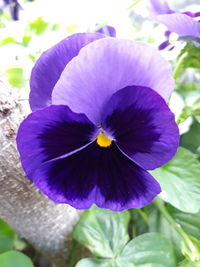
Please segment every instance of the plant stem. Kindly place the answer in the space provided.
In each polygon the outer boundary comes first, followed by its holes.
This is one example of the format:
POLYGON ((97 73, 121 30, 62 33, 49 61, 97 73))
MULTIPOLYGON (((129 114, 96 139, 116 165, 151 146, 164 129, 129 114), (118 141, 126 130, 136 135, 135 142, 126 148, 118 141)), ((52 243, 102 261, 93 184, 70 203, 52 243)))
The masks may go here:
POLYGON ((141 1, 143 0, 136 0, 135 2, 125 9, 127 11, 131 9, 141 1))
POLYGON ((137 209, 137 211, 140 215, 146 224, 148 224, 148 217, 146 213, 141 209, 137 209))
POLYGON ((73 239, 72 242, 72 244, 70 254, 70 258, 68 266, 70 267, 74 267, 75 265, 78 252, 79 248, 79 245, 77 241, 73 239))
POLYGON ((174 79, 177 79, 180 74, 182 70, 182 63, 184 59, 187 54, 188 53, 185 53, 181 55, 177 62, 176 66, 174 70, 173 77, 174 75, 174 79))
POLYGON ((170 214, 164 204, 163 201, 158 198, 156 198, 153 203, 159 210, 166 219, 170 224, 177 232, 182 238, 189 250, 190 250, 194 249, 191 247, 192 242, 190 238, 184 231, 181 226, 177 223, 176 222, 170 214))

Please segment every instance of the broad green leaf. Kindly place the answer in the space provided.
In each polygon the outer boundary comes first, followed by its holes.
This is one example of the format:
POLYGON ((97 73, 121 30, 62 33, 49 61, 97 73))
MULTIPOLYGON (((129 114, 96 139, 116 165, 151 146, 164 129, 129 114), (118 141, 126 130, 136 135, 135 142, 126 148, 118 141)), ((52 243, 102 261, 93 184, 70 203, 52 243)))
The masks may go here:
MULTIPOLYGON (((121 265, 118 265, 115 260, 114 262, 112 259, 101 259, 85 258, 87 259, 83 259, 78 262, 75 267, 121 267, 121 265)), ((135 265, 131 266, 130 267, 135 267, 133 266, 135 265)), ((130 266, 126 266, 128 267, 130 266)))
POLYGON ((119 262, 125 264, 123 265, 130 263, 134 263, 137 267, 146 264, 153 264, 149 266, 156 266, 156 264, 162 265, 165 267, 175 267, 176 265, 176 261, 173 249, 170 243, 165 237, 158 233, 147 233, 137 237, 128 243, 123 250, 121 254, 118 258, 119 262))
POLYGON ((0 255, 0 266, 3 267, 34 267, 30 259, 25 255, 20 252, 16 251, 8 251, 0 255))
POLYGON ((200 48, 199 46, 195 46, 192 42, 189 42, 183 49, 181 52, 180 56, 184 54, 185 55, 182 61, 182 68, 190 68, 188 67, 195 68, 200 68, 200 59, 199 61, 200 55, 200 48))
POLYGON ((190 151, 184 148, 180 147, 175 157, 168 163, 162 167, 151 172, 153 176, 157 179, 161 186, 162 190, 160 196, 164 201, 168 202, 175 207, 184 212, 197 213, 200 208, 200 163, 190 151))
POLYGON ((189 131, 181 136, 181 146, 182 146, 188 149, 194 153, 199 154, 200 154, 200 123, 195 120, 194 121, 191 126, 189 131))
POLYGON ((149 232, 159 232, 169 240, 173 246, 176 256, 179 260, 183 259, 183 256, 181 252, 181 244, 180 246, 181 241, 181 237, 179 235, 169 223, 156 208, 152 207, 149 211, 148 218, 149 232))
POLYGON ((77 241, 86 246, 96 255, 102 257, 113 258, 119 254, 129 239, 128 230, 127 232, 128 225, 130 218, 130 214, 128 211, 120 212, 114 212, 110 210, 105 209, 101 209, 94 206, 94 207, 89 210, 85 211, 79 222, 76 227, 74 233, 74 237, 77 241))
POLYGON ((185 213, 174 209, 171 214, 178 224, 180 224, 185 232, 189 235, 193 236, 198 239, 200 240, 200 213, 194 214, 196 215, 189 213, 185 213))
POLYGON ((21 88, 25 86, 25 79, 23 75, 23 69, 20 67, 15 67, 17 68, 13 68, 7 69, 5 73, 9 82, 11 85, 12 86, 17 88, 21 88))
POLYGON ((13 249, 14 243, 16 238, 16 234, 12 228, 2 220, 0 218, 0 253, 6 252, 7 251, 13 249))
POLYGON ((137 265, 137 267, 165 267, 165 265, 154 263, 149 263, 147 264, 137 265))
POLYGON ((195 118, 198 122, 199 124, 200 122, 200 98, 198 98, 193 104, 191 108, 192 109, 192 113, 195 118))
POLYGON ((200 267, 200 262, 198 263, 197 261, 196 263, 190 262, 186 262, 178 266, 181 267, 200 267))
POLYGON ((140 235, 146 233, 148 231, 148 227, 147 218, 145 218, 146 214, 144 210, 140 209, 133 209, 129 212, 131 212, 131 223, 130 227, 132 228, 132 236, 135 237, 138 235, 140 235))

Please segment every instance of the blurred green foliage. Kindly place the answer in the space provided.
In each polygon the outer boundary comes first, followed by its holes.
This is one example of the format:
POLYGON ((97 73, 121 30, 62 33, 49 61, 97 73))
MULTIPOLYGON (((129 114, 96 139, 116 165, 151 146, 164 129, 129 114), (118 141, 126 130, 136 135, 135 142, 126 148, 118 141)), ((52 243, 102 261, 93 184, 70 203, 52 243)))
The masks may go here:
POLYGON ((31 261, 27 256, 20 252, 13 249, 23 249, 24 247, 24 243, 20 240, 18 239, 16 234, 14 230, 4 221, 0 218, 0 267, 34 267, 31 261))

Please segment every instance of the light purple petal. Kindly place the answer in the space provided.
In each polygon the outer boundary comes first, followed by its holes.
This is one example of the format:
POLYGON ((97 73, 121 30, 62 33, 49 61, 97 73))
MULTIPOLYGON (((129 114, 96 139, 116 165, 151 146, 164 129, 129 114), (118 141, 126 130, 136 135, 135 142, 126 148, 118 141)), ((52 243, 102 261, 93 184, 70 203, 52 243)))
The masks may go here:
POLYGON ((171 32, 174 32, 181 36, 193 36, 199 38, 200 38, 200 22, 197 21, 191 17, 187 15, 178 13, 173 13, 175 14, 160 15, 156 17, 156 20, 161 23, 165 25, 171 32))
POLYGON ((117 92, 113 95, 105 106, 103 116, 102 127, 108 134, 114 138, 115 142, 124 154, 130 158, 137 164, 143 168, 149 170, 157 168, 168 162, 176 153, 179 143, 179 132, 177 124, 175 122, 174 115, 169 108, 161 96, 149 88, 144 87, 134 86, 134 88, 130 87, 125 88, 117 92))
POLYGON ((174 87, 174 81, 172 77, 172 72, 170 66, 162 56, 155 50, 145 43, 113 38, 105 38, 89 44, 80 51, 79 55, 70 61, 64 70, 59 80, 55 86, 52 95, 52 100, 53 104, 62 104, 67 105, 75 112, 85 113, 90 120, 97 124, 101 122, 101 115, 104 105, 112 95, 112 94, 121 89, 131 85, 138 85, 150 87, 159 93, 163 98, 168 99, 174 87))
POLYGON ((169 14, 174 12, 169 6, 167 1, 165 0, 149 0, 150 4, 150 10, 153 16, 154 15, 165 14, 169 14))
POLYGON ((52 47, 42 54, 36 63, 32 71, 30 82, 31 91, 30 94, 30 100, 29 98, 31 109, 34 111, 41 108, 45 107, 51 104, 51 94, 54 86, 58 80, 63 70, 70 60, 78 54, 81 48, 97 39, 105 37, 105 36, 99 33, 79 33, 68 37, 52 47))
POLYGON ((110 147, 106 148, 99 147, 95 142, 84 149, 66 158, 50 161, 42 165, 34 174, 34 183, 40 190, 50 198, 57 203, 67 203, 78 209, 84 209, 88 208, 93 204, 116 211, 132 208, 140 208, 150 203, 161 190, 159 185, 155 179, 147 172, 135 164, 129 159, 121 153, 114 143, 110 147))
POLYGON ((66 106, 50 106, 32 113, 22 122, 19 128, 17 136, 17 145, 23 167, 29 179, 32 179, 34 172, 42 163, 76 151, 91 142, 97 130, 95 126, 90 122, 84 114, 75 114, 66 106))

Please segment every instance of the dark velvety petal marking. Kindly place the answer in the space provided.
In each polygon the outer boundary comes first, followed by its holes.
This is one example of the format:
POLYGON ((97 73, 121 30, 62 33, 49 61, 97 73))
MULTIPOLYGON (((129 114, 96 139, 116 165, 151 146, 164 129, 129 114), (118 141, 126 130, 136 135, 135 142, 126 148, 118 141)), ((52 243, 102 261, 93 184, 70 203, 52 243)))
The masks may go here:
POLYGON ((110 99, 104 108, 102 127, 106 132, 114 138, 116 143, 122 151, 126 154, 137 164, 146 169, 153 169, 161 166, 171 159, 175 154, 177 150, 179 142, 179 131, 174 119, 174 115, 170 110, 164 100, 154 91, 149 88, 138 86, 132 86, 123 89, 114 94, 110 99))
POLYGON ((29 179, 32 179, 33 174, 38 167, 44 162, 64 155, 68 153, 72 153, 73 151, 81 148, 91 142, 91 140, 95 134, 96 128, 87 118, 84 114, 75 114, 66 106, 50 106, 32 113, 23 121, 19 128, 17 136, 17 144, 23 167, 29 179))
POLYGON ((79 53, 80 49, 89 43, 106 36, 99 33, 79 33, 68 37, 52 47, 42 54, 36 63, 32 71, 30 82, 31 91, 30 94, 30 105, 32 110, 34 111, 41 108, 45 107, 51 104, 51 94, 54 86, 58 80, 63 70, 70 60, 74 57, 79 53))
POLYGON ((89 44, 81 49, 80 53, 69 62, 63 71, 60 78, 56 84, 52 93, 52 103, 58 105, 68 105, 72 111, 79 113, 84 113, 93 123, 97 124, 101 122, 101 115, 104 105, 115 92, 127 86, 134 85, 146 86, 152 88, 161 95, 164 99, 168 99, 174 87, 174 82, 170 66, 158 52, 145 43, 114 38, 104 38, 89 44))
POLYGON ((100 147, 94 142, 82 150, 65 158, 51 161, 43 164, 34 174, 34 183, 41 191, 54 201, 58 203, 67 203, 78 209, 84 209, 88 208, 93 204, 99 205, 99 207, 111 209, 115 211, 119 211, 130 208, 140 208, 150 203, 156 195, 160 193, 160 187, 156 180, 147 172, 138 166, 124 155, 121 152, 113 142, 110 147, 104 148, 100 147))

